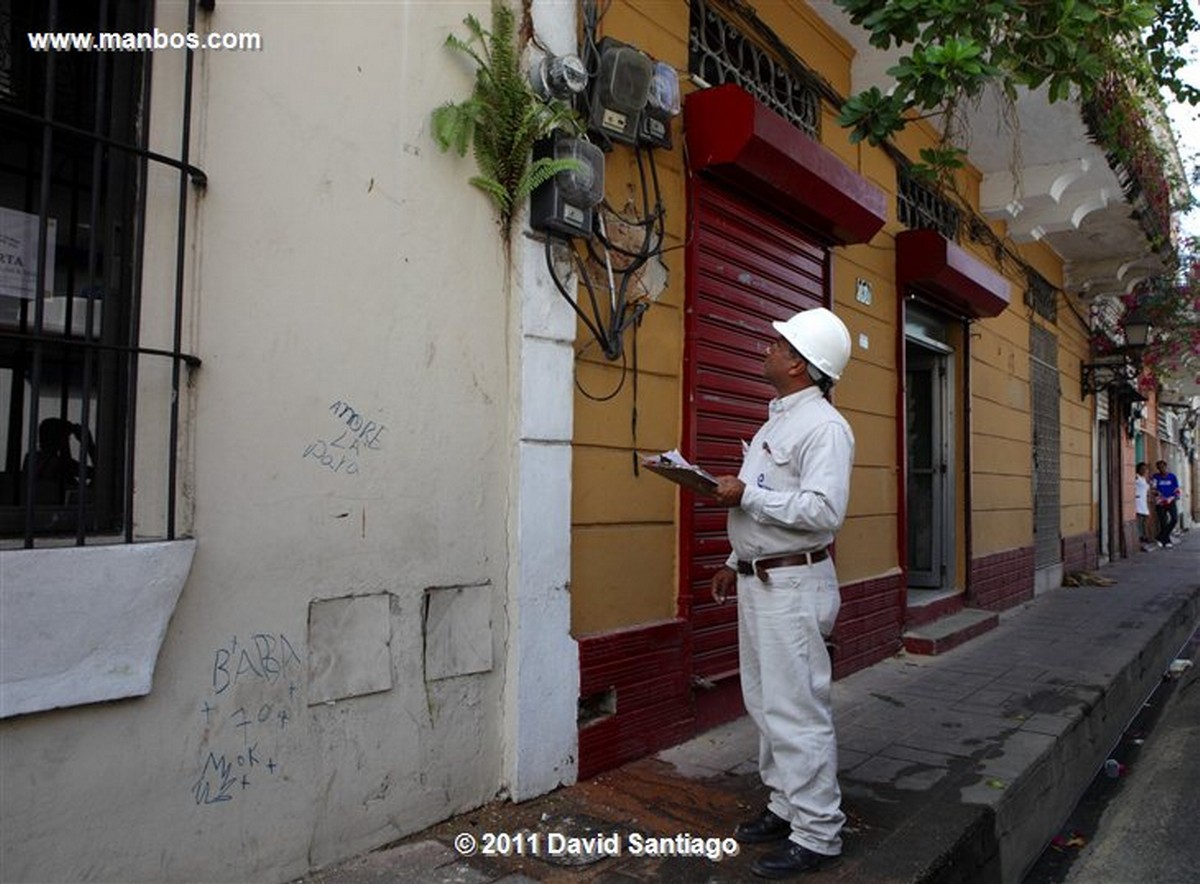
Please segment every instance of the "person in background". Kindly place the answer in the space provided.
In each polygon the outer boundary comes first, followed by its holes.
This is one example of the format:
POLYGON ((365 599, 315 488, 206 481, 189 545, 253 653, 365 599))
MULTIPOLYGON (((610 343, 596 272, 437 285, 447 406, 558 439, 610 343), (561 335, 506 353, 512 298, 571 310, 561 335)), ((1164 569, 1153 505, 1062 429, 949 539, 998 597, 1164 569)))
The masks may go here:
POLYGON ((1181 491, 1177 477, 1167 469, 1167 462, 1160 460, 1155 463, 1157 471, 1151 479, 1156 495, 1156 513, 1158 520, 1158 545, 1166 549, 1172 547, 1171 536, 1178 519, 1177 503, 1181 495, 1181 491))
POLYGON ((738 826, 733 835, 743 843, 785 842, 783 846, 763 854, 751 868, 760 877, 779 878, 817 870, 836 861, 842 850, 840 833, 845 820, 837 776, 837 749, 831 705, 832 666, 824 638, 832 631, 840 605, 839 583, 828 550, 846 515, 855 440, 848 423, 822 395, 840 378, 851 354, 851 339, 845 324, 826 308, 816 308, 771 324, 779 336, 766 348, 762 373, 778 395, 769 404, 769 416, 748 447, 738 476, 719 476, 714 494, 718 504, 729 508, 727 531, 732 548, 730 558, 712 577, 712 596, 719 604, 736 593, 738 604, 740 677, 745 706, 759 733, 759 774, 772 793, 761 815, 738 826))
POLYGON ((1149 550, 1152 546, 1154 539, 1150 532, 1150 506, 1149 502, 1150 486, 1148 479, 1148 464, 1144 462, 1138 462, 1135 468, 1134 499, 1139 543, 1143 552, 1149 550))
POLYGON ((43 419, 38 425, 37 450, 25 458, 24 470, 34 472, 34 501, 38 504, 65 504, 68 491, 79 487, 81 466, 72 449, 72 439, 76 440, 83 463, 84 485, 91 483, 95 462, 95 444, 86 429, 79 424, 57 417, 43 419))

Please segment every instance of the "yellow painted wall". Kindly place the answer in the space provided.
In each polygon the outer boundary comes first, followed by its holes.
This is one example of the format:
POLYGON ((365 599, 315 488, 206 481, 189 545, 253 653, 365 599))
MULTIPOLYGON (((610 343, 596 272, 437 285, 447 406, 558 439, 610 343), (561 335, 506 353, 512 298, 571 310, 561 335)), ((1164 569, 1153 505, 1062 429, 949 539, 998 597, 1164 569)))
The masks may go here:
MULTIPOLYGON (((896 443, 898 364, 896 337, 895 235, 904 229, 896 220, 895 163, 881 150, 851 143, 827 105, 822 112, 821 141, 853 169, 888 193, 888 222, 869 244, 831 250, 831 288, 836 312, 848 323, 854 343, 852 360, 833 398, 856 432, 857 448, 848 519, 839 537, 838 570, 843 584, 866 579, 895 569, 899 495, 896 443), (854 298, 859 278, 872 286, 872 304, 864 305, 854 298)), ((627 376, 621 392, 605 403, 576 396, 572 568, 573 628, 578 636, 675 616, 678 589, 679 503, 675 487, 652 475, 632 475, 632 378, 627 376)), ((971 323, 972 485, 974 556, 1032 545, 1032 474, 1029 350, 1030 309, 1024 303, 1025 276, 1011 261, 1003 267, 1011 283, 1011 306, 1000 317, 971 323)), ((675 122, 675 150, 656 152, 666 212, 669 282, 661 301, 649 311, 638 345, 637 447, 658 452, 680 445, 683 402, 682 358, 684 325, 687 194, 680 119, 675 122)), ((1063 535, 1087 531, 1092 523, 1090 496, 1090 404, 1078 401, 1078 367, 1087 343, 1082 323, 1060 300, 1058 335, 1063 388, 1062 415, 1063 535)), ((613 0, 601 23, 601 33, 631 43, 680 69, 686 94, 688 6, 684 0, 613 0)), ((800 0, 772 0, 753 4, 763 22, 842 94, 849 94, 853 50, 800 0)), ((617 147, 606 165, 609 202, 623 207, 637 191, 637 170, 629 150, 617 147)), ((591 347, 577 361, 577 378, 586 389, 598 395, 616 388, 622 371, 591 347)), ((1020 256, 1055 285, 1061 284, 1061 263, 1046 247, 1020 246, 1020 256)), ((934 132, 918 124, 901 133, 896 142, 909 157, 932 143, 934 132)), ((959 189, 977 209, 981 175, 968 167, 959 177, 959 189)), ((966 439, 956 439, 958 499, 966 499, 966 439)), ((965 574, 965 506, 957 514, 959 583, 965 574)), ((965 241, 962 246, 993 266, 995 262, 986 246, 965 241)), ((956 384, 961 397, 964 341, 957 340, 956 384)), ((961 427, 966 404, 960 397, 956 407, 961 427)), ((578 347, 587 339, 581 326, 578 347)))
MULTIPOLYGON (((582 635, 675 616, 678 587, 678 496, 674 486, 649 473, 635 479, 632 468, 632 377, 627 375, 623 389, 608 402, 596 402, 576 394, 573 482, 572 594, 573 633, 582 635)), ((878 544, 881 533, 894 538, 897 526, 895 427, 896 366, 894 342, 895 291, 892 281, 893 252, 865 246, 835 251, 832 269, 833 300, 856 340, 867 334, 870 349, 857 351, 835 400, 858 435, 858 458, 843 546, 838 565, 845 582, 884 572, 896 565, 894 543, 878 544), (854 301, 855 279, 868 278, 876 292, 869 309, 854 301), (872 541, 853 543, 856 533, 872 541)), ((637 446, 644 451, 658 451, 679 446, 682 426, 682 356, 685 283, 683 249, 668 254, 669 284, 660 302, 649 311, 638 345, 637 446)), ((614 1, 601 22, 601 33, 632 43, 686 73, 688 8, 682 0, 614 1)), ((790 45, 803 47, 805 59, 842 92, 849 89, 852 50, 800 1, 758 3, 760 17, 790 45)), ((656 152, 670 248, 686 242, 686 182, 683 174, 680 123, 675 121, 676 149, 656 152)), ((894 172, 882 154, 852 146, 827 107, 822 120, 827 145, 855 169, 865 165, 859 154, 871 154, 872 172, 888 190, 894 189, 894 172)), ((607 157, 606 186, 609 201, 618 207, 639 199, 637 170, 631 151, 618 147, 607 157)), ((600 396, 616 388, 622 372, 592 346, 577 360, 577 378, 590 393, 600 396)), ((588 337, 580 326, 577 351, 588 337)))
MULTIPOLYGON (((572 527, 572 632, 578 636, 676 616, 678 495, 676 486, 644 471, 634 476, 632 451, 659 452, 681 444, 683 310, 685 286, 686 193, 680 119, 674 121, 675 150, 654 152, 665 213, 667 285, 658 302, 647 312, 637 335, 636 441, 634 437, 633 333, 626 335, 626 366, 606 360, 597 346, 583 347, 591 336, 580 322, 577 332, 576 376, 579 386, 594 396, 606 396, 623 383, 615 397, 595 402, 576 390, 574 421, 572 527)), ((686 2, 612 2, 601 23, 602 34, 625 40, 686 73, 688 13, 686 2)), ((607 201, 623 213, 642 214, 639 175, 633 152, 618 146, 606 158, 607 201)))

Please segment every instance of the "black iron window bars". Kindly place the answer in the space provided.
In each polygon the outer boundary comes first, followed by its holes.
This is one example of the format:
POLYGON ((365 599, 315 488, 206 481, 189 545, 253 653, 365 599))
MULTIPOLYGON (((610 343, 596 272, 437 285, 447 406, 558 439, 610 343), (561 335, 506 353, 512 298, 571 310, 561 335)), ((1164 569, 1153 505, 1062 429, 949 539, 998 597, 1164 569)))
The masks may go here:
MULTIPOLYGON (((175 538, 178 530, 181 390, 199 359, 182 351, 186 239, 190 188, 205 185, 205 175, 189 162, 193 52, 184 49, 179 140, 175 157, 149 149, 152 52, 33 51, 26 34, 44 32, 148 32, 154 27, 154 0, 0 0, 0 263, 0 375, 0 538, 22 538, 26 549, 45 538, 71 536, 79 546, 95 539, 175 538), (147 230, 171 232, 161 207, 147 209, 152 172, 159 183, 164 170, 178 180, 173 246, 173 285, 144 284, 147 230), (152 476, 161 504, 134 515, 134 473, 139 445, 164 453, 165 463, 139 473, 140 484, 152 476), (170 314, 164 323, 165 346, 144 345, 143 304, 151 299, 170 314), (166 363, 169 394, 138 380, 146 359, 166 363), (148 426, 146 407, 139 422, 139 392, 170 398, 148 410, 166 415, 166 427, 148 426)), ((197 0, 188 0, 188 31, 195 30, 197 0)))
POLYGON ((912 171, 909 163, 897 160, 897 209, 899 222, 911 229, 931 229, 938 232, 949 241, 958 242, 963 213, 933 187, 921 181, 912 171))

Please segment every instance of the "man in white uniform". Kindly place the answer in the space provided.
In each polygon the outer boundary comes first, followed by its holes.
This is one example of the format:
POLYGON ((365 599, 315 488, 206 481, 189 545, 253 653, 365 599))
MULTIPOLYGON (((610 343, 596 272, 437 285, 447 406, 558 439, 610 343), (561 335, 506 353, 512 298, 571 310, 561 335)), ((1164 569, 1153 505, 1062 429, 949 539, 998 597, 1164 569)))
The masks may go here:
POLYGON ((744 844, 787 840, 787 844, 758 858, 752 870, 762 877, 781 878, 822 868, 835 861, 842 851, 840 832, 845 819, 840 807, 836 747, 831 708, 831 664, 823 638, 831 632, 840 606, 838 582, 828 549, 845 518, 854 446, 851 427, 822 395, 839 379, 850 356, 851 340, 845 325, 828 309, 816 308, 772 324, 780 337, 767 348, 762 372, 778 393, 769 405, 769 417, 748 446, 739 475, 718 477, 717 502, 730 508, 727 529, 733 552, 712 579, 712 595, 719 604, 736 592, 738 600, 740 672, 744 703, 760 734, 759 773, 772 794, 762 815, 737 827, 735 837, 744 844))

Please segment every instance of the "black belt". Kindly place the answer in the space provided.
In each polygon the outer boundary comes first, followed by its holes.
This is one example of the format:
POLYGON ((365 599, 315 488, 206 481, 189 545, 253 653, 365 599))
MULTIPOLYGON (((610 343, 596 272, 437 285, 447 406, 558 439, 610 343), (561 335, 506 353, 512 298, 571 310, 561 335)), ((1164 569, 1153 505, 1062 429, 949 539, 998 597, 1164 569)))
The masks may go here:
POLYGON ((769 582, 768 571, 777 568, 795 566, 806 566, 815 564, 824 560, 829 556, 828 547, 816 551, 761 558, 754 561, 737 560, 737 573, 748 576, 757 576, 761 582, 769 582))

